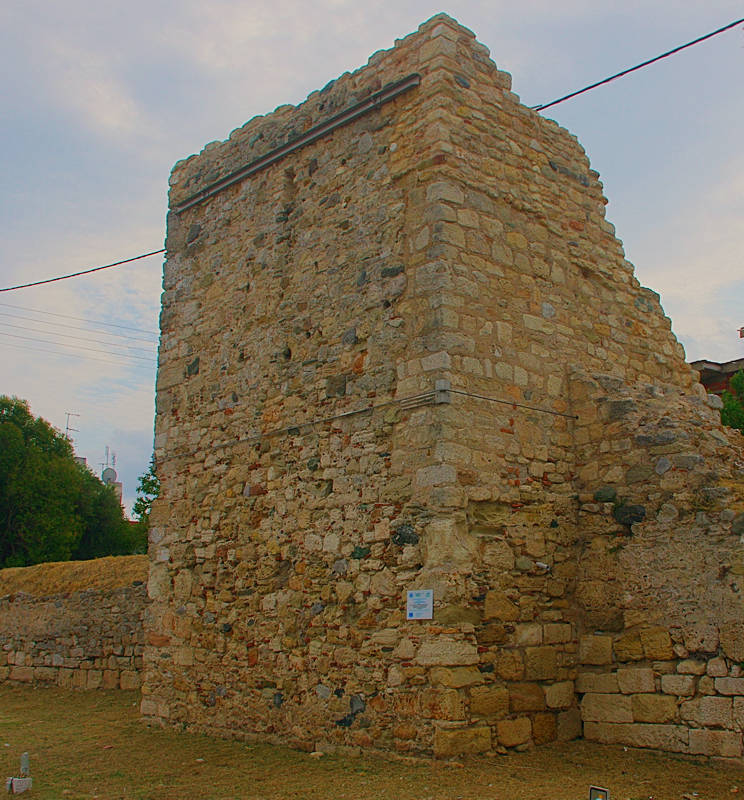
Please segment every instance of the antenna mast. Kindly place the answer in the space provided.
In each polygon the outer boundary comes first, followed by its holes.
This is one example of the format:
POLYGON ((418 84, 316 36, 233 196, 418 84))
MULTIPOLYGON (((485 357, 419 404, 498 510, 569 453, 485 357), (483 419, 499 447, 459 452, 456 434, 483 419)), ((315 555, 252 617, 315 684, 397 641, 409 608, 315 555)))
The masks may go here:
POLYGON ((79 432, 79 429, 71 428, 70 421, 71 417, 80 417, 80 413, 70 412, 66 412, 66 420, 65 437, 70 441, 72 441, 70 435, 71 432, 79 432))

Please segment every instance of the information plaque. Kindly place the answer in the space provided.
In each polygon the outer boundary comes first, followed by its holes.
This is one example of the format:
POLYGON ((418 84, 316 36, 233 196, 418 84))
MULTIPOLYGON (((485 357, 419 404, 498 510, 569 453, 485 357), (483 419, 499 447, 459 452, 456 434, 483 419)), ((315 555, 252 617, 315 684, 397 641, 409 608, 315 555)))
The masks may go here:
POLYGON ((412 590, 407 592, 407 619, 432 619, 433 615, 433 590, 429 589, 423 590, 412 590))

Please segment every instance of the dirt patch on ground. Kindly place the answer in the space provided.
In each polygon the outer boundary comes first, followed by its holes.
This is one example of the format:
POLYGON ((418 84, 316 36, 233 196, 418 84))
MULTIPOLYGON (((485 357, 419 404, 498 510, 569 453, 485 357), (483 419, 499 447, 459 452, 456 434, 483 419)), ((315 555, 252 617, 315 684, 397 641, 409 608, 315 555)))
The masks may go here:
POLYGON ((126 586, 135 581, 146 581, 148 574, 148 558, 145 554, 133 556, 115 556, 85 561, 43 563, 31 567, 11 568, 0 570, 0 596, 22 592, 39 598, 57 594, 69 594, 87 589, 104 590, 126 586))
POLYGON ((404 763, 373 757, 323 756, 319 758, 285 748, 241 743, 146 726, 137 713, 139 694, 132 692, 74 692, 53 688, 5 686, 0 687, 0 778, 17 774, 21 752, 29 751, 34 787, 29 800, 81 800, 87 798, 134 800, 213 800, 231 798, 270 800, 306 799, 311 800, 476 800, 586 800, 591 782, 610 788, 613 800, 731 800, 744 796, 744 769, 743 765, 580 742, 543 747, 536 750, 494 758, 472 758, 455 765, 444 762, 404 763))

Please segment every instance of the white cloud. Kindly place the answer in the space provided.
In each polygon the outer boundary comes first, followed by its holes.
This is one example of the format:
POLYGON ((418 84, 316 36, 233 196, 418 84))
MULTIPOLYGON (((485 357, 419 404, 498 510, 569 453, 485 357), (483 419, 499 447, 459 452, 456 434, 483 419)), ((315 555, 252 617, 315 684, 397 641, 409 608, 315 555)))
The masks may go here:
POLYGON ((95 53, 62 41, 54 41, 50 36, 47 53, 50 69, 48 75, 52 94, 59 105, 82 119, 84 123, 101 133, 119 136, 129 136, 135 132, 151 128, 150 120, 135 100, 124 81, 116 77, 104 53, 95 53))

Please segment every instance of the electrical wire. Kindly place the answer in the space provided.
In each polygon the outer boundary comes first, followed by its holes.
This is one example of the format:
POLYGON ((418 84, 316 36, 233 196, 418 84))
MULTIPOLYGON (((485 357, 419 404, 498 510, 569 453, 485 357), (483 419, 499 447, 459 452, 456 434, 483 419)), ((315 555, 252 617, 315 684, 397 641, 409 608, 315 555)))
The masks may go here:
MULTIPOLYGON (((87 361, 92 361, 109 364, 114 364, 126 366, 138 369, 145 369, 146 365, 123 360, 116 359, 115 357, 106 359, 75 352, 62 352, 53 350, 46 348, 41 348, 20 344, 4 342, 3 347, 39 353, 67 358, 71 358, 83 359, 87 361)), ((147 386, 152 385, 149 380, 147 386)), ((152 366, 155 366, 154 361, 152 366)))
POLYGON ((126 341, 147 343, 152 347, 157 347, 157 340, 132 336, 115 332, 106 331, 99 328, 89 328, 61 323, 53 321, 49 322, 24 315, 17 315, 0 310, 0 324, 13 325, 5 320, 7 319, 28 322, 54 329, 52 330, 40 330, 33 328, 36 332, 43 333, 49 333, 64 336, 72 336, 56 329, 63 329, 85 332, 91 335, 110 337, 126 341))
POLYGON ((126 333, 122 333, 105 329, 94 322, 92 326, 83 326, 60 322, 53 320, 49 321, 25 314, 18 314, 11 311, 7 311, 0 308, 0 319, 6 318, 13 320, 20 320, 54 328, 87 332, 93 334, 119 338, 129 341, 143 342, 148 344, 157 345, 157 334, 152 334, 148 337, 140 336, 133 336, 126 333))
MULTIPOLYGON (((663 53, 594 83, 549 102, 532 106, 533 110, 540 111, 544 110, 636 71, 729 30, 740 24, 744 24, 744 17, 722 27, 663 53)), ((0 293, 43 285, 85 275, 119 266, 166 252, 164 247, 157 250, 119 261, 43 280, 8 287, 0 288, 0 293)))
POLYGON ((100 320, 89 320, 85 318, 37 309, 0 302, 0 307, 8 308, 26 311, 39 314, 86 322, 91 322, 96 325, 111 327, 145 333, 155 337, 159 336, 158 332, 131 326, 123 325, 100 320))
POLYGON ((52 278, 3 288, 0 288, 0 292, 7 292, 47 284, 85 275, 136 261, 165 252, 165 248, 108 264, 91 268, 52 278))
MULTIPOLYGON (((77 341, 90 342, 90 338, 77 336, 70 334, 59 333, 54 331, 46 331, 22 325, 18 325, 0 320, 0 326, 48 335, 53 335, 60 338, 71 339, 77 341)), ((104 344, 111 347, 120 348, 125 348, 127 353, 144 353, 150 355, 154 354, 152 349, 148 349, 125 344, 121 344, 114 342, 104 342, 102 341, 98 344, 104 344)), ((62 342, 56 342, 54 343, 65 344, 62 342)))
POLYGON ((113 352, 96 348, 92 348, 79 345, 68 345, 64 343, 24 336, 16 334, 6 333, 0 330, 0 336, 4 336, 16 339, 53 345, 60 347, 66 347, 77 350, 84 350, 92 352, 101 353, 151 364, 155 364, 155 359, 150 359, 134 355, 129 355, 125 353, 121 353, 113 352))
POLYGON ((534 110, 541 111, 615 80, 679 52, 694 45, 711 38, 739 25, 744 23, 744 17, 723 27, 670 50, 634 66, 623 70, 611 76, 591 84, 581 89, 549 102, 530 107, 534 110))

